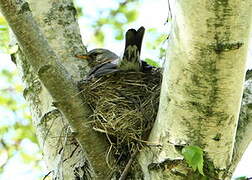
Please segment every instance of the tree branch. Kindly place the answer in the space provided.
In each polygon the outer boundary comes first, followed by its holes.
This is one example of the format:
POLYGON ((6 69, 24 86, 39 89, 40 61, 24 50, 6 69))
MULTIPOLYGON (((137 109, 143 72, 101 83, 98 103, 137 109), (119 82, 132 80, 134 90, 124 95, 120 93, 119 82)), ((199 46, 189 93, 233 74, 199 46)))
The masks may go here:
POLYGON ((236 136, 233 156, 231 166, 229 172, 233 172, 240 160, 243 154, 248 146, 252 140, 252 132, 251 134, 252 125, 252 79, 248 79, 245 83, 243 97, 240 114, 237 131, 236 136))
POLYGON ((87 105, 83 102, 76 84, 64 67, 60 64, 57 56, 51 48, 33 18, 27 2, 11 0, 0 0, 0 8, 2 13, 8 22, 17 39, 22 50, 25 54, 29 62, 34 70, 38 75, 41 81, 52 96, 56 104, 56 105, 68 121, 71 127, 72 131, 76 132, 76 137, 78 141, 87 154, 87 158, 91 163, 91 165, 98 179, 102 179, 107 176, 109 168, 106 162, 106 153, 107 148, 104 139, 98 136, 92 129, 88 121, 87 122, 89 113, 87 105))

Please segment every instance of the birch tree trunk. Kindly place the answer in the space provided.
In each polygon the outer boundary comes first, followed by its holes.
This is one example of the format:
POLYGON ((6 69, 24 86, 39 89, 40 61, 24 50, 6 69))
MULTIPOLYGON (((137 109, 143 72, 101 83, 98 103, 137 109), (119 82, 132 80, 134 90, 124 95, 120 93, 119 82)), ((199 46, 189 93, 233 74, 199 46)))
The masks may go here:
MULTIPOLYGON (((136 174, 135 179, 140 179, 138 174, 142 174, 142 179, 223 179, 229 179, 252 137, 250 131, 252 124, 252 120, 250 116, 252 99, 251 92, 252 81, 249 77, 245 84, 245 91, 239 117, 245 72, 246 57, 248 49, 248 41, 251 30, 252 0, 246 0, 240 1, 234 0, 170 0, 173 18, 172 23, 172 30, 166 64, 165 64, 158 116, 149 139, 151 145, 140 151, 135 162, 141 165, 142 173, 131 171, 136 174), (181 154, 181 149, 189 145, 196 145, 204 149, 204 177, 190 168, 181 154)), ((24 95, 30 107, 33 119, 48 168, 54 179, 109 179, 109 168, 106 162, 105 152, 108 148, 105 140, 94 132, 89 126, 87 119, 89 112, 88 108, 78 95, 75 81, 82 79, 89 69, 87 63, 75 58, 75 54, 84 54, 86 50, 82 43, 77 22, 75 18, 76 11, 71 0, 49 1, 29 0, 29 5, 21 1, 7 0, 0 0, 0 8, 13 31, 20 47, 17 53, 13 55, 25 85, 24 95)))
MULTIPOLYGON (((167 58, 163 75, 163 80, 158 117, 152 130, 149 141, 161 145, 147 152, 143 151, 139 159, 145 172, 145 179, 200 179, 197 173, 193 173, 187 165, 182 163, 183 157, 181 154, 181 148, 190 145, 196 145, 202 148, 205 154, 205 174, 212 179, 229 179, 234 169, 230 172, 230 167, 237 163, 234 159, 235 154, 234 149, 235 141, 237 136, 236 132, 244 81, 246 60, 248 49, 248 42, 251 31, 251 22, 252 4, 250 0, 239 2, 235 0, 226 0, 222 1, 216 0, 211 1, 205 0, 186 0, 180 1, 170 0, 171 9, 173 17, 172 24, 172 29, 167 58), (154 163, 158 171, 147 168, 154 163)), ((245 137, 241 137, 248 140, 246 144, 242 149, 246 147, 251 140, 251 133, 245 137)))

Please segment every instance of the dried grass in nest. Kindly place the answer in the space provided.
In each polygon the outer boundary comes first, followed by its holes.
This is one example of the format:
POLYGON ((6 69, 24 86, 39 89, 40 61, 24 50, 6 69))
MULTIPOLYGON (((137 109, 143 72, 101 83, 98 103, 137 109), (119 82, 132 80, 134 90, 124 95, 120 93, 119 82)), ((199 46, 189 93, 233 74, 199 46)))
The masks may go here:
POLYGON ((100 78, 94 79, 84 83, 80 86, 82 91, 83 96, 90 106, 93 111, 92 119, 94 131, 95 130, 106 134, 108 139, 113 146, 119 151, 126 148, 131 150, 146 140, 153 125, 157 112, 159 100, 161 77, 160 70, 156 69, 148 73, 136 72, 120 72, 105 76, 100 78))

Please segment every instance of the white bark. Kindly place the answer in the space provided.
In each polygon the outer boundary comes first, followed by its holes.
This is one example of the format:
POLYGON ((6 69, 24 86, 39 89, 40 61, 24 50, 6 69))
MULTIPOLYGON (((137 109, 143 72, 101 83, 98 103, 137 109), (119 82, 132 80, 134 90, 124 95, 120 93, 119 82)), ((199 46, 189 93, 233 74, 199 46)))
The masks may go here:
MULTIPOLYGON (((219 179, 231 163, 233 152, 241 100, 242 95, 249 35, 251 30, 252 1, 248 0, 239 1, 233 0, 170 0, 173 18, 172 23, 172 31, 168 48, 167 61, 165 65, 160 101, 159 111, 157 119, 149 139, 150 142, 160 145, 156 148, 152 148, 155 155, 149 153, 143 152, 140 156, 140 161, 145 172, 148 174, 148 168, 145 167, 152 162, 159 164, 167 161, 178 160, 182 158, 175 147, 189 145, 197 145, 204 149, 205 154, 209 161, 213 162, 214 168, 219 170, 219 179)), ((152 174, 152 176, 146 176, 146 179, 153 177, 159 179, 152 174)))
MULTIPOLYGON (((31 106, 33 118, 37 127, 39 138, 47 157, 47 163, 50 170, 54 172, 55 176, 60 179, 88 178, 87 171, 88 163, 84 159, 83 148, 97 178, 106 177, 109 171, 108 165, 106 162, 106 154, 104 153, 107 149, 105 141, 92 130, 88 121, 89 109, 83 102, 75 81, 84 75, 87 70, 87 63, 76 59, 74 56, 85 50, 82 45, 77 22, 75 19, 75 10, 71 0, 63 0, 59 2, 47 1, 30 1, 37 21, 36 23, 31 14, 28 3, 11 1, 4 1, 0 0, 0 4, 1 10, 12 29, 16 37, 21 48, 20 55, 22 57, 17 59, 18 65, 23 73, 23 78, 26 83, 25 96, 31 106), (72 131, 76 132, 73 137, 71 133, 72 131), (80 142, 82 150, 78 147, 80 142), (74 137, 79 141, 75 142, 74 137), (54 52, 51 47, 55 48, 54 52), (68 129, 70 124, 71 130, 68 129), (39 29, 39 25, 42 30, 39 29)), ((94 172, 90 174, 94 177, 94 172)))

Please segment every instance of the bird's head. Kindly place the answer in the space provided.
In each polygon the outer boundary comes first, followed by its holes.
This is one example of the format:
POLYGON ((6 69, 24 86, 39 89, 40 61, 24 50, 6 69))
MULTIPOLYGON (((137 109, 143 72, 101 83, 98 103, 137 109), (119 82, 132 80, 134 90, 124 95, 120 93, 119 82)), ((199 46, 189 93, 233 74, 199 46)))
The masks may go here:
POLYGON ((101 48, 97 48, 90 51, 83 55, 76 55, 75 57, 82 59, 84 59, 88 61, 90 67, 95 67, 97 65, 102 64, 106 62, 111 62, 119 58, 116 54, 109 50, 101 48))
POLYGON ((101 48, 96 48, 98 49, 94 49, 88 52, 87 55, 88 58, 87 58, 91 66, 95 66, 99 64, 105 63, 106 62, 110 62, 114 60, 120 58, 117 55, 109 50, 101 48))

